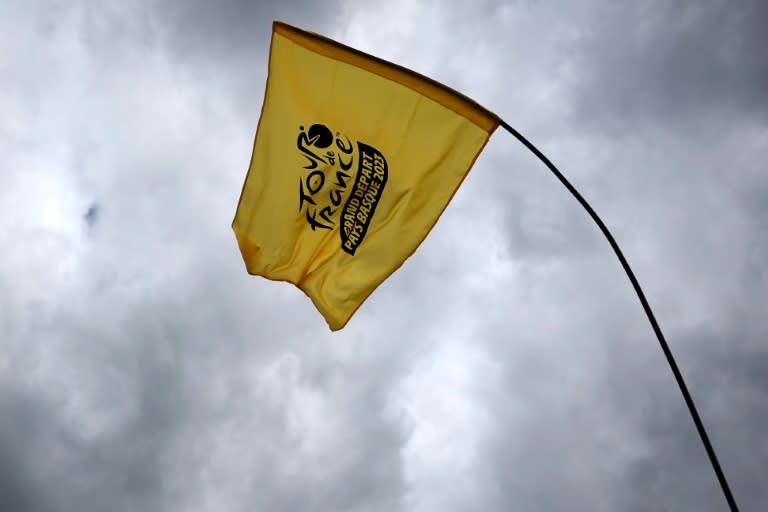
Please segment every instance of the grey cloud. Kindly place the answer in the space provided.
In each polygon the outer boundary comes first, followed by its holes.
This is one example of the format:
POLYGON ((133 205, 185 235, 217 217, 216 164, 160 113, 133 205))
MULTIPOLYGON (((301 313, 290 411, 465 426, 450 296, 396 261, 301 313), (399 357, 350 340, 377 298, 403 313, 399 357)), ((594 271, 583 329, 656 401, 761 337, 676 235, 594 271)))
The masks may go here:
MULTIPOLYGON (((744 510, 758 509, 768 498, 761 484, 761 469, 768 461, 768 454, 760 440, 764 437, 766 406, 764 397, 768 385, 765 374, 765 349, 759 346, 762 338, 752 325, 735 325, 716 334, 703 328, 686 333, 677 345, 690 348, 677 350, 678 360, 692 393, 703 421, 709 428, 709 435, 738 502, 744 510)), ((632 363, 616 359, 624 376, 624 383, 613 377, 606 383, 617 415, 629 418, 638 429, 639 439, 647 449, 627 466, 618 482, 624 489, 614 497, 615 507, 625 510, 645 510, 650 502, 662 503, 670 510, 695 507, 700 510, 721 510, 726 506, 712 469, 670 372, 660 371, 663 366, 661 356, 632 363), (632 392, 633 385, 645 390, 642 396, 632 392)))
MULTIPOLYGON (((488 28, 497 44, 489 47, 487 60, 510 75, 494 108, 546 153, 594 206, 616 236, 640 280, 684 372, 742 509, 758 509, 766 498, 758 486, 766 455, 761 447, 764 385, 765 320, 762 314, 765 246, 764 177, 759 170, 766 151, 764 139, 764 34, 753 20, 765 18, 762 5, 688 4, 684 6, 649 4, 633 8, 585 2, 553 9, 541 4, 498 10, 499 24, 488 28)), ((506 294, 481 302, 486 326, 476 334, 503 376, 486 403, 496 425, 475 465, 487 509, 578 510, 722 510, 725 506, 714 474, 657 343, 626 278, 596 227, 545 167, 504 132, 498 132, 467 184, 478 207, 466 213, 479 221, 497 220, 513 271, 495 283, 506 294)))
POLYGON ((286 1, 264 1, 230 0, 212 3, 201 0, 187 1, 153 2, 150 9, 156 22, 159 46, 169 53, 174 63, 199 80, 209 81, 212 88, 228 91, 243 115, 255 126, 266 76, 266 65, 272 22, 276 19, 324 34, 339 20, 342 10, 341 1, 316 2, 296 0, 286 1))
POLYGON ((44 428, 46 416, 29 396, 12 389, 8 386, 4 386, 0 399, 0 410, 4 419, 0 427, 0 490, 0 505, 9 510, 51 510, 51 504, 47 502, 48 498, 43 491, 43 483, 36 479, 31 462, 30 448, 41 445, 45 441, 52 442, 44 437, 44 428), (20 440, 25 437, 35 441, 31 446, 20 440))
POLYGON ((5 448, 2 464, 2 473, 10 476, 3 480, 4 491, 0 500, 8 510, 68 511, 109 508, 115 510, 132 510, 139 507, 149 510, 162 509, 164 496, 163 479, 167 437, 174 430, 166 425, 174 412, 157 387, 158 382, 147 377, 145 385, 149 388, 140 393, 140 410, 136 421, 128 421, 110 436, 92 441, 84 441, 78 432, 62 420, 58 412, 62 407, 37 393, 15 391, 7 387, 3 394, 3 424, 2 442, 5 448))
POLYGON ((240 58, 268 46, 272 21, 276 19, 290 23, 305 25, 309 29, 320 31, 336 21, 341 11, 340 3, 336 1, 323 2, 291 1, 270 1, 256 2, 244 0, 228 0, 216 3, 194 0, 195 1, 159 2, 152 4, 152 10, 162 25, 167 44, 184 61, 198 54, 213 59, 225 59, 240 58))
POLYGON ((736 4, 728 2, 682 3, 651 2, 632 5, 599 5, 583 29, 583 35, 573 50, 582 74, 576 97, 579 118, 594 127, 597 120, 612 130, 631 130, 632 123, 663 121, 667 123, 690 122, 714 123, 727 131, 733 115, 752 117, 765 123, 768 107, 764 92, 768 86, 768 66, 763 49, 768 45, 768 39, 761 23, 768 17, 765 2, 744 2, 736 4))
POLYGON ((388 403, 391 378, 405 370, 397 352, 347 359, 326 350, 330 337, 324 322, 301 293, 287 286, 247 278, 229 227, 249 156, 256 119, 232 106, 229 85, 244 86, 237 100, 257 116, 260 98, 251 91, 253 74, 263 74, 271 19, 306 20, 291 13, 313 14, 313 6, 224 5, 210 12, 205 5, 179 4, 179 11, 152 12, 145 3, 75 6, 47 18, 20 4, 17 15, 43 27, 27 35, 28 45, 41 59, 13 59, 13 70, 28 78, 33 87, 3 86, 29 116, 29 142, 15 141, 3 199, 3 241, 14 241, 1 257, 0 376, 9 383, 0 387, 0 437, 3 505, 20 511, 147 510, 397 510, 404 490, 400 451, 408 432, 404 417, 388 403), (82 213, 98 203, 98 222, 86 227, 82 213), (201 75, 213 68, 226 79, 207 81, 201 75), (292 313, 279 313, 279 304, 296 306, 292 313), (7 191, 25 195, 27 201, 16 201, 7 191), (34 186, 48 187, 46 196, 34 186), (229 30, 238 21, 241 31, 229 30))
POLYGON ((766 383, 765 258, 768 253, 764 136, 762 4, 622 7, 587 2, 557 6, 534 2, 410 4, 418 20, 378 3, 142 2, 36 9, 20 1, 0 17, 1 33, 26 49, 6 55, 0 76, 2 151, 0 214, 0 501, 11 510, 418 510, 553 510, 722 510, 722 497, 677 389, 628 282, 595 226, 541 164, 502 131, 497 132, 458 194, 420 250, 368 300, 343 332, 331 335, 307 298, 291 286, 246 276, 229 226, 247 165, 262 95, 270 22, 276 18, 330 35, 387 30, 386 48, 366 48, 376 54, 405 55, 409 63, 481 101, 531 138, 572 179, 614 231, 647 292, 691 388, 743 510, 758 509, 767 498, 762 488, 766 383), (87 226, 83 215, 98 204, 97 222, 87 226), (446 358, 446 346, 462 349, 446 358))

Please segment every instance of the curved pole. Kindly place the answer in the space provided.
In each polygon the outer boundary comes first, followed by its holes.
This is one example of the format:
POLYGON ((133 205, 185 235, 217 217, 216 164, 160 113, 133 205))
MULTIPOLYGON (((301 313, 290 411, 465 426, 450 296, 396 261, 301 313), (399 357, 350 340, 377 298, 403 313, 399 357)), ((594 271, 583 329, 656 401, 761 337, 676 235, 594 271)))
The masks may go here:
POLYGON ((608 241, 630 280, 655 333, 657 338, 681 391, 687 406, 716 475, 731 511, 738 512, 738 508, 729 486, 696 408, 680 371, 641 287, 613 236, 598 215, 581 195, 553 164, 532 144, 518 132, 504 121, 500 119, 500 125, 515 137, 539 158, 568 190, 588 213, 597 225, 608 241))

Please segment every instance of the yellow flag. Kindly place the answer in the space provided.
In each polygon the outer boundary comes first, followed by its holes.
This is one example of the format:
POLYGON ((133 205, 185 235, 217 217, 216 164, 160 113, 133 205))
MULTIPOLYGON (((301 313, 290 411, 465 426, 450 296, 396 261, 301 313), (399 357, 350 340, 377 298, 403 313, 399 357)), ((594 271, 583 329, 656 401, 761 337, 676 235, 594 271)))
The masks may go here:
POLYGON ((498 117, 464 96, 419 74, 313 34, 276 21, 273 26, 266 91, 250 164, 232 226, 248 273, 294 284, 309 297, 334 331, 342 328, 367 297, 413 253, 431 230, 500 121, 498 117))

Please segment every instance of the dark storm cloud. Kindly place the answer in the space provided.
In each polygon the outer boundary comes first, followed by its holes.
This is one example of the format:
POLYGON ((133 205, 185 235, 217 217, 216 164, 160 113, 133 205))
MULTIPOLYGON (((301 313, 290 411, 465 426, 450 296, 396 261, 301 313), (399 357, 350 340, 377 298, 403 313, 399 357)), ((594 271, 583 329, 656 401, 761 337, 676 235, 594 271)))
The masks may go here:
MULTIPOLYGON (((529 54, 553 59, 546 71, 528 64, 517 73, 533 84, 545 72, 557 76, 564 101, 559 112, 546 109, 513 122, 546 153, 584 194, 613 231, 645 289, 681 367, 742 510, 758 510, 767 499, 759 484, 768 459, 762 440, 766 431, 765 400, 766 322, 759 305, 765 303, 765 263, 755 255, 765 253, 767 236, 764 194, 766 179, 760 168, 765 157, 766 87, 765 33, 758 20, 766 19, 765 4, 698 3, 676 4, 650 2, 633 7, 585 2, 564 14, 575 34, 570 37, 561 18, 549 18, 545 7, 513 13, 513 23, 522 18, 544 34, 529 54)), ((521 265, 518 279, 498 284, 511 290, 506 313, 489 327, 488 350, 504 362, 504 392, 493 400, 500 428, 487 453, 494 463, 487 494, 490 509, 510 509, 526 503, 535 510, 724 510, 726 503, 675 382, 628 283, 609 247, 587 216, 536 159, 507 149, 493 156, 494 165, 511 171, 510 179, 496 178, 492 188, 502 194, 510 257, 521 265)))
MULTIPOLYGON (((629 9, 601 6, 576 50, 583 77, 575 91, 575 122, 595 133, 620 133, 625 148, 636 143, 626 134, 647 140, 664 160, 635 156, 636 167, 627 158, 624 187, 614 189, 617 196, 638 195, 637 205, 631 198, 623 210, 647 236, 658 235, 665 258, 651 267, 641 256, 637 265, 650 283, 650 295, 690 387, 741 508, 758 509, 768 498, 762 488, 759 468, 768 465, 768 452, 761 441, 768 426, 765 418, 766 372, 765 322, 756 311, 765 300, 764 262, 756 265, 755 254, 764 254, 767 241, 764 199, 766 179, 758 169, 767 149, 758 136, 768 121, 768 69, 766 32, 760 26, 768 17, 765 2, 669 4, 656 2, 629 9), (662 294, 658 277, 677 274, 667 285, 678 284, 662 294), (645 192, 653 180, 665 190, 655 198, 645 192), (676 292, 682 304, 675 307, 671 298, 676 292)), ((627 467, 614 498, 615 509, 644 510, 652 503, 663 503, 670 509, 721 510, 725 505, 712 469, 663 359, 643 357, 636 363, 627 362, 626 353, 618 352, 614 372, 607 377, 618 417, 630 418, 646 451, 627 467), (630 383, 646 391, 640 396, 630 383)), ((625 223, 625 237, 632 237, 630 224, 625 223)), ((615 218, 623 213, 615 207, 615 218)))
POLYGON ((33 464, 29 462, 36 459, 31 453, 31 448, 40 446, 51 439, 41 439, 49 432, 41 433, 47 423, 46 415, 30 396, 4 385, 0 398, 0 411, 4 420, 0 424, 0 477, 0 503, 6 510, 51 510, 51 504, 46 502, 49 498, 44 491, 44 483, 35 477, 33 464))
MULTIPOLYGON (((366 354, 347 362, 337 361, 319 346, 310 347, 316 354, 307 353, 307 345, 272 341, 278 326, 263 317, 253 328, 210 307, 210 300, 227 301, 209 281, 190 286, 178 282, 173 293, 153 297, 132 297, 119 289, 103 289, 76 295, 86 306, 71 304, 26 330, 23 336, 55 352, 58 359, 53 364, 60 376, 43 373, 39 382, 33 378, 13 380, 0 386, 0 475, 8 475, 0 487, 0 502, 10 510, 48 511, 197 509, 209 498, 234 510, 268 509, 273 510, 398 510, 402 487, 399 454, 405 431, 397 410, 387 414, 390 380, 398 372, 398 359, 384 352, 366 354), (244 331, 240 336, 230 331, 232 322, 244 331), (139 299, 141 303, 127 312, 125 305, 139 299), (293 344, 298 352, 284 352, 293 344)), ((43 354, 25 356, 10 353, 20 372, 51 364, 43 354)))
POLYGON ((764 2, 654 2, 627 5, 610 3, 597 5, 583 29, 583 35, 572 50, 583 73, 577 95, 579 119, 595 128, 599 122, 611 130, 632 130, 622 124, 689 121, 720 124, 725 130, 735 116, 753 117, 764 123, 768 117, 768 59, 766 53, 768 35, 763 26, 768 16, 768 5, 764 2))
POLYGON ((261 98, 270 24, 276 18, 318 29, 332 19, 337 4, 223 3, 212 9, 207 3, 79 5, 41 12, 22 2, 11 6, 15 17, 3 16, 4 34, 26 50, 8 55, 5 68, 26 81, 22 84, 1 73, 0 103, 14 105, 25 117, 6 116, 1 125, 14 149, 3 176, 1 226, 5 249, 0 256, 0 473, 0 509, 26 511, 151 510, 397 510, 404 490, 400 453, 408 428, 400 412, 389 404, 391 378, 404 371, 400 360, 384 349, 346 358, 347 347, 328 348, 329 332, 306 298, 294 288, 264 282, 260 288, 245 275, 229 225, 248 161, 261 98), (282 315, 274 308, 281 303, 296 305, 305 316, 282 315))
POLYGON ((181 66, 186 74, 210 83, 214 94, 225 89, 243 116, 255 126, 266 76, 266 67, 272 22, 277 20, 322 33, 328 33, 334 22, 339 21, 342 7, 339 1, 318 2, 297 0, 271 1, 228 0, 220 2, 208 2, 203 0, 183 1, 153 1, 150 10, 153 14, 160 48, 168 52, 174 65, 181 66))
MULTIPOLYGON (((76 424, 87 423, 84 417, 65 418, 66 404, 53 402, 46 390, 32 391, 4 385, 0 406, 3 419, 0 431, 0 450, 3 454, 0 464, 0 473, 9 476, 2 479, 0 502, 6 510, 52 511, 105 510, 159 510, 164 508, 169 493, 165 485, 168 451, 176 425, 183 421, 179 408, 174 407, 176 386, 166 368, 151 368, 141 367, 131 381, 136 388, 136 395, 116 397, 120 401, 135 399, 138 405, 134 415, 109 434, 85 440, 76 424)), ((117 383, 106 376, 104 382, 117 383)))
MULTIPOLYGON (((661 357, 646 356, 630 362, 615 352, 615 374, 606 374, 605 389, 617 416, 628 419, 637 434, 636 442, 643 446, 613 483, 617 488, 613 501, 615 509, 644 511, 650 503, 658 503, 670 509, 722 510, 726 506, 711 466, 670 372, 658 371, 664 364, 661 357)), ((675 344, 689 347, 677 350, 678 359, 713 444, 738 502, 744 510, 757 510, 768 498, 763 485, 762 469, 768 464, 768 452, 763 443, 768 405, 764 398, 768 385, 766 372, 768 356, 764 346, 764 326, 743 324, 721 327, 715 332, 702 326, 678 336, 675 344)))
MULTIPOLYGON (((341 10, 340 1, 315 2, 298 0, 272 1, 227 0, 213 3, 202 0, 183 1, 161 1, 152 4, 152 10, 162 28, 165 41, 182 62, 202 56, 207 59, 228 61, 244 59, 254 64, 254 60, 243 58, 263 50, 268 46, 273 19, 303 26, 311 30, 326 31, 333 22, 338 20, 341 10)), ((246 61, 237 63, 241 65, 247 65, 246 61)))

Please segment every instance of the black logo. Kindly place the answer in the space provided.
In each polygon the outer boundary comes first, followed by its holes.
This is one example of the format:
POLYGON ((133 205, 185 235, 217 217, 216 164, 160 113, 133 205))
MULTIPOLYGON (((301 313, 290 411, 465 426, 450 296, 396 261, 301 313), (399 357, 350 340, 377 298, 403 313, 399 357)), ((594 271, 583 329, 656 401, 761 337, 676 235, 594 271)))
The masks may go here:
POLYGON ((376 148, 358 141, 354 144, 346 135, 334 134, 323 124, 312 124, 307 131, 302 125, 297 140, 297 146, 305 164, 303 168, 309 171, 300 181, 299 196, 299 211, 304 210, 306 221, 313 231, 320 229, 339 229, 342 249, 352 256, 364 239, 387 181, 388 169, 386 159, 376 148))

